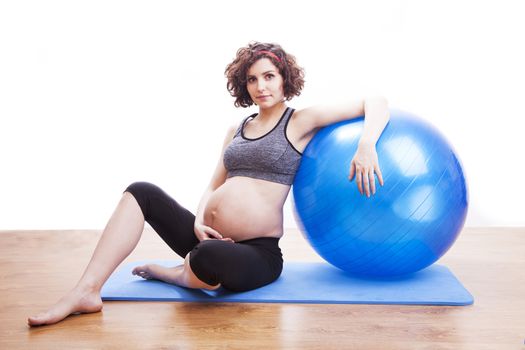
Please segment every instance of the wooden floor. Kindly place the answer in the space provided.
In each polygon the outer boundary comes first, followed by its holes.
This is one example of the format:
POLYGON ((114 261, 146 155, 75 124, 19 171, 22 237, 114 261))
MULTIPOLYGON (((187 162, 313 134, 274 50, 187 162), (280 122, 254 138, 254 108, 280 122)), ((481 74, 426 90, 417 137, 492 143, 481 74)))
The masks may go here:
MULTIPOLYGON (((439 262, 448 266, 475 298, 474 305, 462 307, 360 305, 271 304, 153 302, 105 302, 103 312, 70 317, 56 325, 34 328, 26 326, 27 316, 43 310, 54 302, 74 285, 87 263, 99 237, 101 231, 0 231, 0 349, 209 349, 429 349, 525 349, 525 228, 466 228, 454 246, 439 262)), ((153 258, 169 259, 174 256, 151 229, 146 229, 139 245, 126 261, 153 258)), ((289 230, 281 242, 285 260, 320 260, 297 231, 289 230)))

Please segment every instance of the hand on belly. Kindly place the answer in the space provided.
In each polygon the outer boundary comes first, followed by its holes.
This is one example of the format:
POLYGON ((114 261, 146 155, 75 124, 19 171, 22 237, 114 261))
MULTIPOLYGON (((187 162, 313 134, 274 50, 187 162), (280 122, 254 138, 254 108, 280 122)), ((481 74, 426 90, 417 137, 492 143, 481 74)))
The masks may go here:
POLYGON ((261 211, 248 206, 233 208, 225 206, 221 206, 221 208, 207 208, 204 217, 204 224, 219 233, 221 236, 230 238, 235 241, 239 241, 254 238, 268 236, 279 236, 282 232, 282 222, 281 215, 270 214, 261 215, 261 211))
POLYGON ((194 230, 197 237, 199 241, 201 241, 211 239, 216 239, 226 241, 234 242, 232 238, 227 237, 223 237, 220 233, 209 226, 202 224, 195 224, 194 230))
POLYGON ((289 188, 263 181, 239 177, 231 177, 225 183, 212 193, 208 200, 204 213, 204 225, 208 226, 222 235, 237 241, 260 237, 280 237, 282 233, 282 207, 289 188))

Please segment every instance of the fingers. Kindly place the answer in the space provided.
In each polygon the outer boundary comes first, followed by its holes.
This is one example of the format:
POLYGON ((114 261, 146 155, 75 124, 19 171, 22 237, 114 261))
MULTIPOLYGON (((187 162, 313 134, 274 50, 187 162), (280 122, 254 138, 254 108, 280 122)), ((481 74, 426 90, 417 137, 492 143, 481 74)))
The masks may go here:
POLYGON ((212 237, 206 237, 202 239, 202 241, 207 240, 219 240, 229 242, 235 243, 235 241, 231 238, 228 237, 224 238, 217 239, 212 237))
POLYGON ((223 237, 219 232, 208 226, 203 226, 205 227, 201 230, 204 234, 200 240, 201 241, 213 239, 216 239, 224 241, 229 242, 235 243, 235 241, 229 237, 223 237))
POLYGON ((378 178, 380 185, 383 186, 384 184, 382 174, 380 169, 378 165, 375 169, 375 172, 378 178))
POLYGON ((349 180, 352 181, 354 177, 360 194, 370 197, 370 194, 375 194, 377 189, 375 181, 375 177, 376 175, 380 185, 384 185, 383 177, 379 165, 378 156, 375 147, 367 147, 366 145, 363 147, 359 146, 354 156, 351 161, 350 167, 349 180))
POLYGON ((370 198, 371 193, 373 196, 376 192, 375 174, 377 177, 380 185, 383 186, 384 184, 382 174, 379 167, 371 168, 368 169, 364 167, 362 168, 356 165, 352 165, 349 178, 351 180, 355 175, 355 180, 359 191, 361 195, 365 195, 370 198))
POLYGON ((214 239, 222 241, 235 243, 236 242, 232 239, 228 237, 224 238, 217 239, 215 238, 207 237, 202 240, 216 240, 214 239))
POLYGON ((368 172, 365 170, 363 173, 362 177, 363 179, 363 189, 364 195, 365 193, 367 197, 370 197, 370 188, 368 172))
POLYGON ((230 242, 234 242, 234 240, 228 237, 224 237, 218 232, 217 231, 210 228, 209 227, 210 232, 212 232, 214 233, 212 238, 213 238, 224 241, 230 242))
POLYGON ((217 239, 221 239, 223 238, 221 234, 215 230, 210 227, 206 227, 204 231, 209 237, 217 239))
POLYGON ((375 180, 374 173, 373 169, 370 169, 368 175, 369 182, 370 186, 370 188, 367 194, 368 198, 370 196, 370 192, 373 194, 375 194, 376 190, 375 180))
POLYGON ((360 170, 356 168, 356 181, 360 194, 363 194, 362 178, 362 174, 360 170))
POLYGON ((352 181, 355 175, 356 171, 356 166, 354 162, 352 161, 350 168, 349 180, 352 181))

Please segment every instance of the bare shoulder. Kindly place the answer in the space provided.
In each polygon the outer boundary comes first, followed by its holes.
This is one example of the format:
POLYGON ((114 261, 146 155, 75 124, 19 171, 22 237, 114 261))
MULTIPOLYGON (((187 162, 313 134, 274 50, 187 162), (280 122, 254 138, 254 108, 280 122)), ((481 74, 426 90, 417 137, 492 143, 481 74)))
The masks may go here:
POLYGON ((314 108, 315 107, 306 107, 308 108, 304 108, 295 110, 291 118, 291 120, 294 124, 298 124, 301 125, 311 123, 316 114, 314 108))
POLYGON ((230 124, 227 130, 227 134, 228 136, 232 136, 233 138, 233 136, 236 132, 238 127, 238 125, 234 123, 230 124))
POLYGON ((296 121, 305 122, 311 121, 316 116, 318 112, 316 110, 317 106, 312 106, 308 107, 295 110, 293 116, 292 114, 292 119, 295 119, 296 121))
POLYGON ((289 140, 297 150, 302 151, 313 135, 317 129, 316 129, 314 121, 314 115, 311 108, 302 108, 304 109, 299 109, 294 112, 287 127, 286 133, 289 140))
POLYGON ((229 143, 234 137, 237 130, 238 126, 237 124, 231 123, 227 128, 225 136, 225 143, 229 143))
POLYGON ((299 109, 294 112, 290 120, 289 131, 290 132, 298 136, 298 138, 302 138, 316 130, 316 118, 320 113, 317 106, 310 107, 299 109))

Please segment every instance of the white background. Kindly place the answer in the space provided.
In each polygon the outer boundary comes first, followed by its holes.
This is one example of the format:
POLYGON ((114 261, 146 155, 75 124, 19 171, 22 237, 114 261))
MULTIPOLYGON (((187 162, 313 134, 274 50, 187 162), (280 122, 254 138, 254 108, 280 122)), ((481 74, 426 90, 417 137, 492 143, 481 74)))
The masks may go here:
MULTIPOLYGON (((236 109, 225 87, 224 69, 240 47, 253 40, 277 42, 296 57, 306 71, 306 85, 302 95, 289 103, 296 108, 317 104, 336 103, 375 94, 386 96, 392 108, 406 110, 424 117, 440 129, 457 150, 466 170, 470 192, 469 226, 521 226, 525 225, 523 175, 525 76, 525 12, 519 1, 320 1, 310 2, 288 1, 2 1, 0 9, 0 229, 102 229, 126 186, 136 180, 155 182, 191 210, 195 208, 215 166, 226 128, 255 110, 236 109)), ((286 226, 294 226, 290 205, 286 205, 286 226)))

